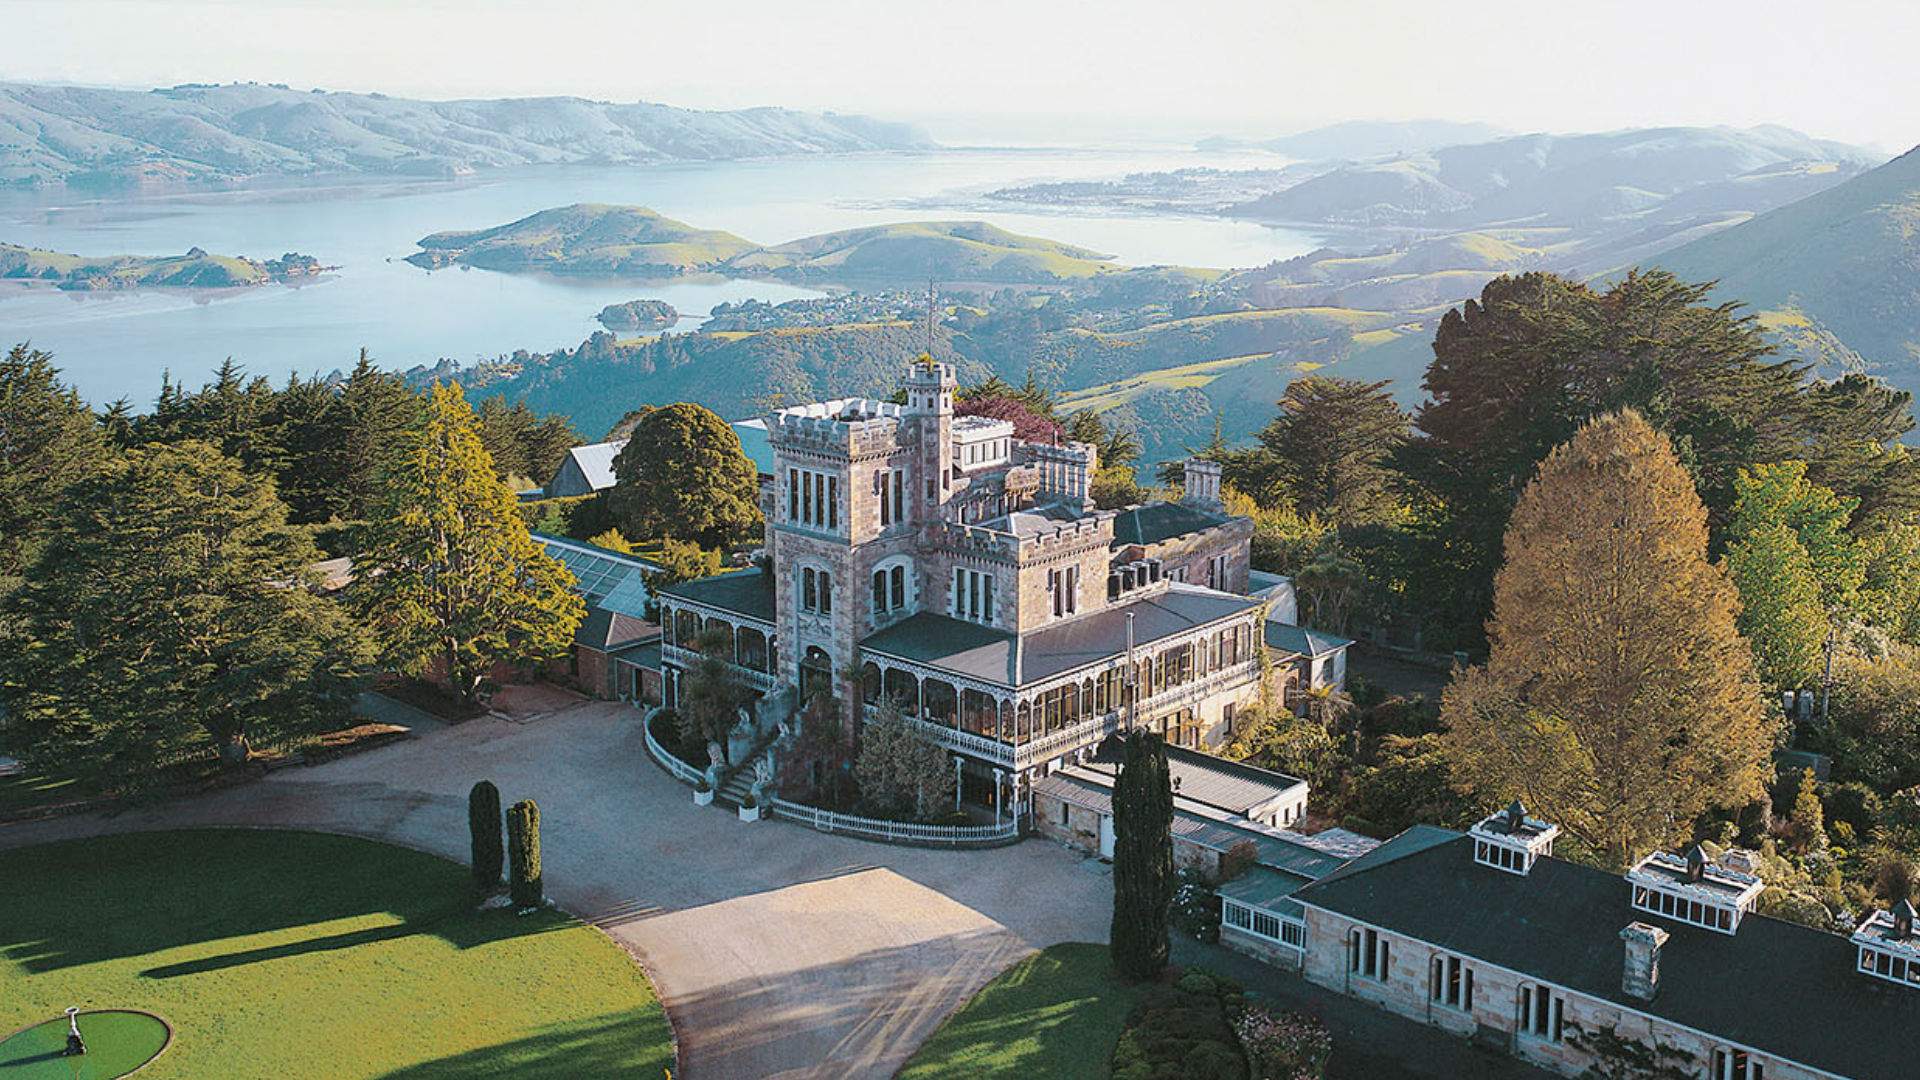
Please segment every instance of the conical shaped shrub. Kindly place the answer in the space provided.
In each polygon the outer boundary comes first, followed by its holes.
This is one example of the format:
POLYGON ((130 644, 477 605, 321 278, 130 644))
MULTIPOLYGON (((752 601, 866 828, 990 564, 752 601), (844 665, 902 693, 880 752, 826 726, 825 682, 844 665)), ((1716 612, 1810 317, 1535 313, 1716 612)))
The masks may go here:
POLYGON ((472 787, 469 799, 469 819, 471 839, 471 865, 475 886, 481 893, 489 893, 500 884, 504 860, 500 792, 492 782, 482 780, 472 787))
POLYGON ((522 909, 540 906, 543 896, 540 838, 540 816, 538 806, 531 800, 524 800, 513 805, 507 813, 508 852, 510 867, 510 895, 514 904, 522 909))

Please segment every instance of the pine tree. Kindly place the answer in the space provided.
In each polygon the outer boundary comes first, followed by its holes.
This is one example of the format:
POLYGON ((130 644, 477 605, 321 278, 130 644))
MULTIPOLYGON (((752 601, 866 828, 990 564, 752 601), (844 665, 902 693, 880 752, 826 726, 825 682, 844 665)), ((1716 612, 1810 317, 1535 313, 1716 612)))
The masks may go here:
POLYGON ((469 815, 472 874, 476 888, 483 894, 491 892, 500 883, 504 854, 502 843, 502 815, 500 794, 493 782, 484 780, 474 784, 469 797, 469 815))
POLYGON ((1126 979, 1144 981, 1157 977, 1169 960, 1168 917, 1175 884, 1171 836, 1173 801, 1165 745, 1158 734, 1138 729, 1125 736, 1123 763, 1113 791, 1115 841, 1113 871, 1115 895, 1109 945, 1117 971, 1126 979))
POLYGON ((1339 527, 1387 521, 1398 515, 1398 500, 1391 488, 1393 476, 1386 462, 1408 435, 1411 423, 1387 391, 1388 383, 1308 375, 1289 384, 1278 404, 1278 413, 1260 434, 1265 494, 1288 501, 1299 513, 1315 515, 1339 527))
POLYGON ((152 778, 154 768, 216 748, 229 761, 243 760, 254 742, 278 743, 345 724, 359 674, 371 655, 366 636, 333 599, 319 594, 309 568, 319 557, 307 529, 290 526, 270 480, 252 475, 208 443, 191 441, 131 451, 64 491, 46 544, 8 607, 17 624, 11 654, 0 661, 8 677, 8 749, 45 765, 97 774, 110 784, 132 787, 152 778))
POLYGON ((523 910, 539 907, 543 901, 544 887, 542 862, 539 807, 531 799, 514 803, 507 813, 508 852, 510 868, 510 896, 515 906, 523 910))
POLYGON ((1788 833, 1794 852, 1803 853, 1824 846, 1826 837, 1823 807, 1818 796, 1816 779, 1812 769, 1804 769, 1801 774, 1788 822, 1788 833))
POLYGON ((1708 807, 1737 807, 1760 794, 1773 733, 1749 649, 1734 627, 1739 600, 1724 571, 1706 560, 1706 511, 1667 440, 1631 410, 1594 420, 1549 455, 1516 506, 1496 587, 1490 659, 1455 681, 1444 696, 1445 747, 1458 784, 1489 802, 1518 797, 1616 866, 1676 836, 1708 807))
POLYGON ((51 353, 15 344, 0 362, 0 578, 18 573, 30 556, 28 547, 55 506, 61 487, 101 466, 105 449, 93 415, 75 391, 61 383, 51 353))
POLYGON ((513 495, 501 481, 480 442, 477 423, 457 384, 435 386, 429 396, 425 423, 408 433, 396 462, 385 475, 386 502, 369 527, 359 570, 359 604, 376 633, 388 664, 421 677, 437 671, 463 700, 474 703, 483 680, 497 663, 537 664, 564 653, 585 611, 566 570, 532 540, 513 495))

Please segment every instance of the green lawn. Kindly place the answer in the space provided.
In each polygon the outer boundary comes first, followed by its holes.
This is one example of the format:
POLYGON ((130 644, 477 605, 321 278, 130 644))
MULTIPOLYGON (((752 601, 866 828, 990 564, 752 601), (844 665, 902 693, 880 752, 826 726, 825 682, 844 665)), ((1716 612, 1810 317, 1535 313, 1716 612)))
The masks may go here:
POLYGON ((1070 943, 1052 946, 1017 963, 998 976, 943 1025, 898 1074, 900 1080, 932 1080, 936 1078, 1046 1077, 1050 1080, 1106 1080, 1110 1057, 1140 990, 1121 983, 1115 975, 1105 944, 1070 943))
POLYGON ((0 818, 50 804, 81 800, 96 793, 93 787, 70 776, 55 776, 24 771, 8 776, 0 776, 0 818))
POLYGON ((420 1079, 479 1076, 660 1078, 672 1063, 669 1027, 647 980, 630 958, 599 931, 552 911, 522 918, 506 910, 476 911, 468 898, 466 868, 432 856, 364 840, 286 831, 206 830, 111 837, 0 853, 0 1034, 55 1016, 67 1006, 149 1009, 173 1023, 174 1044, 140 1075, 143 1080, 232 1076, 420 1079))

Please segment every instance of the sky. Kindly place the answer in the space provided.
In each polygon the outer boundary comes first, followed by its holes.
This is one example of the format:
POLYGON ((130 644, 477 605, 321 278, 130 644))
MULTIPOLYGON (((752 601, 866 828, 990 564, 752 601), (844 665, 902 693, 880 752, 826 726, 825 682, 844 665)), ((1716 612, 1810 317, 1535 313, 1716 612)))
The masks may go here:
POLYGON ((1894 151, 1920 143, 1920 73, 1910 51, 1920 36, 1920 2, 1670 0, 1571 4, 1543 0, 1267 0, 1241 3, 1032 0, 705 0, 699 3, 589 0, 0 0, 0 79, 131 87, 248 80, 429 98, 563 94, 713 108, 771 105, 855 112, 923 123, 936 138, 955 144, 1171 143, 1212 134, 1277 135, 1340 120, 1440 118, 1489 122, 1515 131, 1583 131, 1663 124, 1776 124, 1894 151))

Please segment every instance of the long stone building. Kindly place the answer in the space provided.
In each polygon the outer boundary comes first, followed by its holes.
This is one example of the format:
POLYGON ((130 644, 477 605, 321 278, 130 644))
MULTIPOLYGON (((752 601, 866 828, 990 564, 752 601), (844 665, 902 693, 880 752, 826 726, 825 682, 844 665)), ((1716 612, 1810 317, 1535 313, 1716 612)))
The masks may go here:
POLYGON ((1871 914, 1850 937, 1767 917, 1754 910, 1764 884, 1737 853, 1712 861, 1698 846, 1683 856, 1655 851, 1621 876, 1553 857, 1557 826, 1531 817, 1517 803, 1464 832, 1418 825, 1269 905, 1230 907, 1222 940, 1278 961, 1296 961, 1313 982, 1499 1048, 1545 1068, 1574 1077, 1596 1062, 1591 1045, 1605 1029, 1643 1046, 1665 1048, 1664 1061, 1682 1074, 1712 1080, 1892 1080, 1920 1075, 1902 1032, 1920 1021, 1920 944, 1910 903, 1871 914), (1250 912, 1283 906, 1266 924, 1295 947, 1274 950, 1267 934, 1249 934, 1250 912))
MULTIPOLYGON (((889 701, 953 754, 964 791, 998 813, 1026 807, 1034 779, 1083 756, 1126 723, 1151 727, 1179 746, 1211 748, 1228 737, 1236 713, 1260 697, 1268 643, 1261 601, 1248 595, 1251 521, 1224 511, 1216 463, 1189 461, 1183 499, 1116 510, 1095 510, 1090 488, 1098 463, 1094 446, 1020 441, 1010 421, 956 415, 953 368, 924 358, 907 367, 904 403, 854 399, 783 409, 765 418, 771 468, 762 479, 766 567, 662 589, 662 683, 670 705, 701 634, 719 631, 739 677, 777 709, 856 684, 865 711, 889 701)), ((1275 684, 1294 678, 1300 656, 1285 654, 1275 684)))

